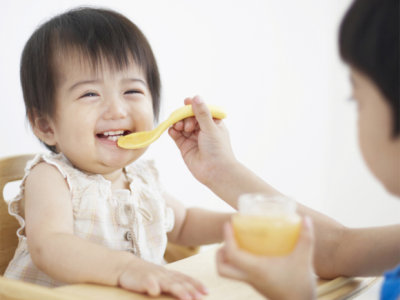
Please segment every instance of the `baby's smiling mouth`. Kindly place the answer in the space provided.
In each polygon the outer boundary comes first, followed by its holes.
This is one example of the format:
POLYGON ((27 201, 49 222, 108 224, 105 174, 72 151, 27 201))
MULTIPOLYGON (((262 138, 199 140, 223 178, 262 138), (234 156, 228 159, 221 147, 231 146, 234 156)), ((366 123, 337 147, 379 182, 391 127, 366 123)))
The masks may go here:
POLYGON ((107 131, 100 133, 96 134, 97 137, 101 139, 106 139, 112 141, 117 141, 119 137, 120 137, 128 134, 132 132, 128 130, 117 130, 113 131, 107 131))

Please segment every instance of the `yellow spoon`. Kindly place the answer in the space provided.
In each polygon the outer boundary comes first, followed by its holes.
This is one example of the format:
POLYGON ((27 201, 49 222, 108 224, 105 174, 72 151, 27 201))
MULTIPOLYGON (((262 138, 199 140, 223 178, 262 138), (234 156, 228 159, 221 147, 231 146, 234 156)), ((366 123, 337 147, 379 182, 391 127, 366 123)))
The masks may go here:
MULTIPOLYGON (((164 131, 172 125, 183 119, 194 116, 191 105, 186 105, 171 113, 167 120, 161 123, 154 129, 150 131, 137 132, 129 134, 125 136, 118 138, 118 146, 125 149, 137 149, 145 147, 157 140, 164 131)), ((223 109, 216 106, 211 105, 207 105, 213 117, 218 119, 222 119, 226 117, 226 114, 223 109)))

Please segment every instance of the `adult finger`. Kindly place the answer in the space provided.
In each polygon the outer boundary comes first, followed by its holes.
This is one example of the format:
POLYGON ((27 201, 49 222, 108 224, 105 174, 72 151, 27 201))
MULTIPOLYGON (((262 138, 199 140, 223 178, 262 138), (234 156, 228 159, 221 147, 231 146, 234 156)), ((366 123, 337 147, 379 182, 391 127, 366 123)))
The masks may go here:
POLYGON ((216 256, 216 260, 217 270, 220 275, 226 277, 242 281, 246 281, 247 277, 245 273, 231 265, 229 261, 225 258, 225 250, 226 249, 222 248, 217 251, 216 256))
POLYGON ((195 118, 193 117, 189 117, 191 118, 186 118, 184 121, 184 125, 183 127, 185 132, 191 132, 195 130, 196 128, 197 122, 195 118))
POLYGON ((206 105, 199 96, 197 96, 193 98, 192 103, 192 108, 198 123, 199 123, 200 127, 200 129, 207 132, 213 130, 216 126, 212 118, 211 113, 206 105))
POLYGON ((189 105, 192 104, 192 99, 194 98, 188 97, 184 99, 184 103, 185 105, 189 105))
POLYGON ((180 131, 175 130, 173 127, 170 127, 168 130, 168 132, 171 137, 175 142, 176 144, 178 140, 178 139, 182 137, 182 132, 180 131))
POLYGON ((312 221, 309 216, 305 216, 302 221, 302 226, 298 242, 295 249, 293 253, 295 255, 299 255, 303 257, 307 257, 310 261, 311 260, 313 256, 314 238, 314 233, 312 221))
POLYGON ((181 120, 172 125, 172 127, 176 130, 180 131, 184 129, 184 120, 181 120))

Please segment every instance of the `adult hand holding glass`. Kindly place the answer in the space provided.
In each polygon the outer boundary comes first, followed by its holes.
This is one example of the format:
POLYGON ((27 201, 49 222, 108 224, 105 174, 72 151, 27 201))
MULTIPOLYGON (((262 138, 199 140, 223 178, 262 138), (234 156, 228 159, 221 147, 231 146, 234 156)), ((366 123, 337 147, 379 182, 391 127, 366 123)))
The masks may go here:
POLYGON ((316 277, 313 271, 313 249, 314 241, 312 224, 309 218, 305 217, 302 222, 301 230, 298 242, 293 251, 289 255, 283 256, 264 256, 251 254, 240 249, 235 240, 232 226, 227 223, 224 229, 225 241, 224 245, 217 253, 217 268, 220 275, 226 277, 246 282, 251 285, 259 292, 270 299, 314 299, 315 295, 316 277))

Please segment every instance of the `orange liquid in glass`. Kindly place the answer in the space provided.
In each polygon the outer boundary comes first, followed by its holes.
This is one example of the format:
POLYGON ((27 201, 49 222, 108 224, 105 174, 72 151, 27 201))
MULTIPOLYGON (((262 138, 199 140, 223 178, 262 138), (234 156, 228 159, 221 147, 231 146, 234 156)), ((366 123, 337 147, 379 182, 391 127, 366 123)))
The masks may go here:
POLYGON ((245 215, 237 214, 232 217, 232 222, 236 241, 239 247, 242 249, 257 255, 267 255, 276 256, 289 254, 294 248, 297 242, 300 233, 301 223, 301 219, 298 215, 282 216, 271 216, 245 215))

